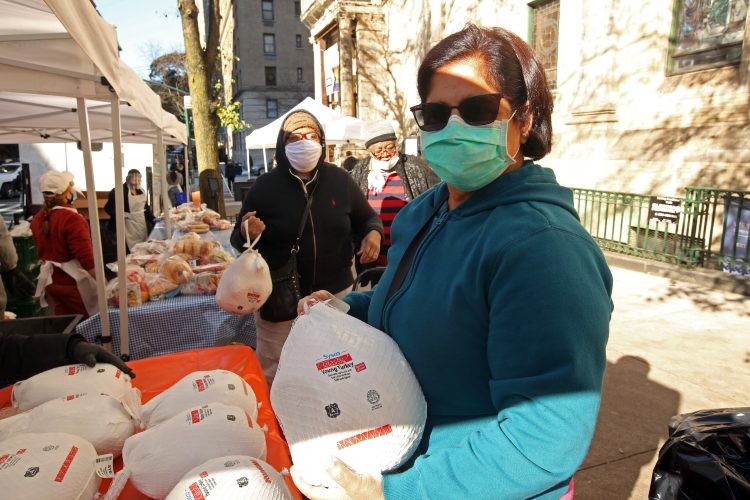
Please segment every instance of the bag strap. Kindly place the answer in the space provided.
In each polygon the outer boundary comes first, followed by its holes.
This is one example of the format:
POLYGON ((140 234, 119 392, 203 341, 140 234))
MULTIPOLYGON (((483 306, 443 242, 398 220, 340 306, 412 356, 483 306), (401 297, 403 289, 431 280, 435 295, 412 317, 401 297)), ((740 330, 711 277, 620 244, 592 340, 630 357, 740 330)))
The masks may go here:
POLYGON ((298 230, 295 242, 292 247, 291 251, 291 255, 294 259, 299 250, 299 244, 306 222, 310 212, 310 209, 313 196, 313 193, 309 193, 311 194, 307 197, 307 202, 298 230))
POLYGON ((423 239, 429 230, 435 216, 445 202, 445 198, 437 204, 423 226, 411 242, 399 264, 395 273, 383 302, 383 308, 381 312, 381 327, 383 324, 383 317, 386 303, 395 293, 401 286, 410 268, 417 249, 423 239))

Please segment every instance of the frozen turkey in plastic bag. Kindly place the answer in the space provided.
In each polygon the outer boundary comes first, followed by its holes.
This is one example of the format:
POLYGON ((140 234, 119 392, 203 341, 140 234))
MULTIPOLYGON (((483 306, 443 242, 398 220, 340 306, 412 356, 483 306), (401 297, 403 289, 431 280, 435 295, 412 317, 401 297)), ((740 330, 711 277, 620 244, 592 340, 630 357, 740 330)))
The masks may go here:
POLYGON ((164 498, 188 471, 209 459, 226 455, 247 454, 265 460, 266 454, 265 433, 243 409, 218 403, 210 403, 181 412, 168 420, 126 439, 122 453, 124 468, 117 473, 104 499, 113 500, 117 498, 129 479, 136 489, 151 498, 164 498))
POLYGON ((223 500, 291 500, 292 496, 281 474, 274 469, 271 465, 260 459, 247 456, 234 455, 214 458, 189 471, 171 491, 165 500, 196 500, 206 498, 215 498, 223 500))
POLYGON ((54 399, 91 393, 106 394, 120 400, 131 387, 131 380, 129 376, 116 367, 110 364, 98 363, 93 368, 83 364, 66 365, 51 369, 14 384, 11 397, 13 407, 20 411, 24 411, 54 399))
POLYGON ((297 319, 283 348, 271 392, 271 402, 290 449, 293 463, 304 480, 313 485, 336 486, 324 470, 330 456, 337 456, 358 473, 377 474, 398 467, 412 455, 419 443, 426 421, 426 403, 419 384, 397 345, 388 335, 323 303, 318 303, 297 319))
POLYGON ((64 433, 18 433, 7 439, 0 441, 0 497, 11 500, 37 500, 44 499, 67 500, 90 500, 96 495, 101 479, 95 473, 97 454, 93 446, 82 437, 64 433))
POLYGON ((227 312, 238 315, 246 315, 256 312, 266 302, 272 291, 272 282, 269 268, 265 260, 257 250, 253 248, 261 236, 259 234, 253 243, 249 242, 244 246, 248 247, 223 273, 216 292, 216 299, 217 305, 227 312))
POLYGON ((258 403, 252 387, 238 375, 230 371, 224 370, 212 370, 210 371, 199 371, 188 374, 169 388, 153 398, 142 407, 141 419, 144 427, 149 428, 172 417, 178 413, 192 407, 208 403, 222 403, 227 405, 240 407, 255 420, 258 415, 258 403))
POLYGON ((140 400, 139 389, 132 388, 122 403, 109 395, 99 394, 86 394, 79 397, 70 396, 49 401, 22 413, 0 420, 0 441, 16 433, 41 433, 54 432, 67 433, 80 436, 90 442, 100 455, 111 453, 116 457, 120 455, 125 440, 134 434, 138 422, 134 419, 140 400))

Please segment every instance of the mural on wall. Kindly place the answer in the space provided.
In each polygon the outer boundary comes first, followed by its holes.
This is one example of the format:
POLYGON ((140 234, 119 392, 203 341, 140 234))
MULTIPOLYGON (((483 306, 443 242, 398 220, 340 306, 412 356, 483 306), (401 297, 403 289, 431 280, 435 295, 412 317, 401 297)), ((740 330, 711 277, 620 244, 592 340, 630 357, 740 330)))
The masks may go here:
POLYGON ((749 0, 680 0, 676 14, 678 18, 672 57, 673 61, 673 71, 677 72, 740 61, 749 0))

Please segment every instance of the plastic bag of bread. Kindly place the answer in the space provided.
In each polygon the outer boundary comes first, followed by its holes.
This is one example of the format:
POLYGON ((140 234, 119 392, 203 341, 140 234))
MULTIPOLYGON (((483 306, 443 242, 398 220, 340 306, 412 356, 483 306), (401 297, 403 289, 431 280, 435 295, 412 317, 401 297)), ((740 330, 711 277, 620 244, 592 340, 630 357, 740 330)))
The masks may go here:
POLYGON ((148 288, 149 296, 150 300, 162 300, 166 295, 175 290, 178 289, 179 285, 167 279, 160 274, 152 273, 147 273, 145 277, 144 281, 148 288))
POLYGON ((164 498, 188 471, 210 459, 223 456, 245 454, 266 460, 265 433, 241 408, 216 403, 211 403, 181 412, 158 425, 134 435, 126 440, 122 450, 123 469, 117 473, 103 500, 117 499, 128 480, 142 493, 152 498, 164 498))
POLYGON ((215 294, 222 275, 222 273, 205 272, 197 274, 194 273, 188 282, 181 285, 180 288, 180 293, 186 295, 215 294))
POLYGON ((226 500, 253 500, 257 499, 272 500, 289 500, 293 498, 281 474, 263 460, 245 455, 235 455, 215 458, 207 461, 189 471, 171 491, 165 500, 196 500, 202 498, 216 498, 226 500))
MULTIPOLYGON (((146 283, 143 281, 139 283, 131 282, 126 282, 126 289, 127 303, 128 307, 134 307, 139 306, 148 301, 150 297, 146 283)), ((112 303, 115 307, 119 307, 120 301, 119 286, 119 282, 118 278, 114 278, 109 281, 105 289, 105 298, 112 303)))
POLYGON ((233 314, 244 315, 254 313, 266 302, 272 291, 272 282, 269 267, 259 252, 254 248, 261 235, 257 236, 255 240, 229 267, 223 274, 218 286, 216 300, 218 305, 224 310, 233 314))
POLYGON ((183 253, 198 256, 208 256, 213 250, 219 246, 218 242, 214 240, 209 240, 186 238, 187 239, 182 239, 176 242, 174 249, 175 253, 183 253))
POLYGON ((190 265, 184 260, 175 256, 171 256, 160 263, 159 273, 167 280, 177 284, 183 284, 189 282, 193 275, 190 265))
POLYGON ((67 500, 87 500, 95 498, 101 479, 95 472, 97 453, 93 446, 82 437, 64 433, 18 433, 0 443, 0 492, 2 498, 16 500, 37 500, 44 499, 67 500))
POLYGON ((189 408, 212 402, 241 407, 253 420, 257 419, 258 413, 258 402, 251 386, 238 375, 230 371, 225 370, 196 371, 187 375, 142 406, 140 417, 144 428, 150 428, 189 408))

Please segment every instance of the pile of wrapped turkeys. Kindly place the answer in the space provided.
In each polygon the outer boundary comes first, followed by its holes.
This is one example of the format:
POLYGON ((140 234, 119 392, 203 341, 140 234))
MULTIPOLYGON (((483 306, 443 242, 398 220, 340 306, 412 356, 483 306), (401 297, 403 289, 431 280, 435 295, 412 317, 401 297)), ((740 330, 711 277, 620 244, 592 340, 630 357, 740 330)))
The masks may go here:
POLYGON ((12 403, 17 414, 0 420, 0 482, 3 486, 3 497, 18 500, 47 498, 64 499, 95 499, 103 478, 114 478, 104 499, 117 499, 128 481, 141 493, 153 498, 182 499, 188 498, 289 499, 291 495, 280 473, 267 463, 265 430, 257 425, 258 403, 251 386, 235 373, 223 370, 192 372, 142 406, 140 391, 132 386, 128 376, 110 364, 98 364, 93 368, 83 365, 71 365, 52 369, 13 386, 12 403), (115 474, 114 459, 122 455, 122 469, 115 474))

